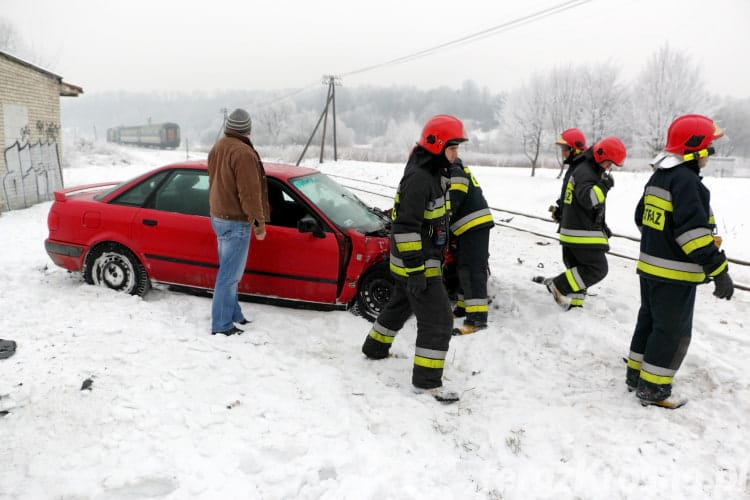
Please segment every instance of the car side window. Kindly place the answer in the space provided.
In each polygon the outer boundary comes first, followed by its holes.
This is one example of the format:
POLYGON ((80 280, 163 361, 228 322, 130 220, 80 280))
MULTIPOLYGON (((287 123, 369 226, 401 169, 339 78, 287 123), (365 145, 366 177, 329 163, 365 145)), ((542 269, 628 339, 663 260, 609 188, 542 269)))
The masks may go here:
POLYGON ((169 171, 163 171, 146 179, 111 201, 112 204, 124 205, 138 207, 143 207, 147 202, 154 191, 170 173, 169 171))
POLYGON ((155 195, 153 208, 157 210, 166 211, 190 215, 209 217, 209 185, 207 173, 194 170, 179 170, 172 175, 159 189, 155 195))
POLYGON ((275 182, 268 181, 268 194, 270 213, 270 220, 269 224, 279 226, 297 228, 297 222, 303 217, 308 214, 308 210, 285 190, 281 185, 275 182))

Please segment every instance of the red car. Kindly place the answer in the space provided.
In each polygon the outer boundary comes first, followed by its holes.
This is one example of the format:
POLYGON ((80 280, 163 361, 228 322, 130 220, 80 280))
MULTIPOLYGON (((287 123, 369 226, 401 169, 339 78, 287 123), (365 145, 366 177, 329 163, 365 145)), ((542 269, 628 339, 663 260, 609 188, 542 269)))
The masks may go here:
MULTIPOLYGON (((204 160, 167 165, 125 182, 82 186, 56 191, 48 217, 49 238, 45 241, 45 249, 55 264, 72 272, 81 272, 86 282, 137 295, 145 295, 153 281, 186 291, 211 292, 218 267, 217 245, 209 216, 207 167, 204 160)), ((389 298, 392 281, 388 267, 389 245, 389 220, 383 213, 367 206, 351 192, 317 170, 280 164, 266 164, 271 217, 264 240, 252 240, 246 268, 238 288, 242 299, 320 309, 352 309, 372 321, 389 298)))

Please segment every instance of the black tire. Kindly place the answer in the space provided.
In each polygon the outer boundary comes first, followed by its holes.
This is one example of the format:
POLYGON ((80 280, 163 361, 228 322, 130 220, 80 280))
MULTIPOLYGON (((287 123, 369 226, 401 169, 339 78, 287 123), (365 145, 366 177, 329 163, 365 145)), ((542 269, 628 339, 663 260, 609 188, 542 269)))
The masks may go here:
POLYGON ((150 281, 143 265, 131 251, 120 245, 111 243, 97 246, 90 251, 86 259, 84 278, 87 283, 100 286, 104 286, 113 290, 127 293, 133 295, 144 296, 150 288, 150 281))
POLYGON ((354 313, 363 317, 369 321, 374 321, 390 299, 392 287, 394 282, 390 272, 388 262, 386 261, 375 265, 361 278, 356 297, 354 306, 352 310, 354 313))

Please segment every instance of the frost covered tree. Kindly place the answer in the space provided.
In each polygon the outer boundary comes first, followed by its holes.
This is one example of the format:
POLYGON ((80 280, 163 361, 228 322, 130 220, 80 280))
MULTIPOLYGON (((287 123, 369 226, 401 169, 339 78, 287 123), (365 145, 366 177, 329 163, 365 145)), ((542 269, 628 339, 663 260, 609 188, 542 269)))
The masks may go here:
POLYGON ((596 141, 608 135, 614 135, 615 124, 618 123, 618 116, 627 101, 625 89, 619 82, 619 69, 611 63, 604 63, 584 68, 581 73, 581 90, 584 110, 584 126, 590 135, 586 137, 590 146, 596 141))
MULTIPOLYGON (((558 135, 564 130, 575 127, 579 129, 583 127, 584 102, 581 90, 583 84, 581 76, 583 72, 581 68, 569 66, 561 66, 553 69, 549 76, 548 110, 552 134, 558 135)), ((558 162, 560 166, 559 178, 562 174, 564 169, 562 158, 558 156, 558 162)))
POLYGON ((272 144, 277 144, 290 115, 294 114, 296 110, 293 101, 287 100, 263 107, 259 107, 255 113, 257 140, 272 144))
POLYGON ((528 83, 524 85, 511 95, 508 104, 509 111, 508 115, 517 137, 521 140, 524 154, 531 164, 531 176, 535 176, 535 170, 537 166, 543 143, 548 112, 547 97, 549 93, 549 87, 548 80, 539 74, 534 74, 528 83))
POLYGON ((743 99, 730 99, 724 105, 719 108, 711 118, 715 119, 725 132, 726 139, 721 139, 715 142, 714 145, 721 156, 737 156, 750 157, 750 98, 743 99))
POLYGON ((645 146, 652 155, 662 150, 666 141, 666 133, 669 125, 677 116, 690 113, 710 114, 710 101, 699 67, 688 55, 671 49, 666 43, 653 54, 635 81, 632 102, 635 117, 638 121, 634 131, 636 140, 645 146))
POLYGON ((11 22, 4 18, 0 17, 0 50, 13 54, 17 54, 20 49, 20 45, 22 45, 20 37, 15 27, 11 22))

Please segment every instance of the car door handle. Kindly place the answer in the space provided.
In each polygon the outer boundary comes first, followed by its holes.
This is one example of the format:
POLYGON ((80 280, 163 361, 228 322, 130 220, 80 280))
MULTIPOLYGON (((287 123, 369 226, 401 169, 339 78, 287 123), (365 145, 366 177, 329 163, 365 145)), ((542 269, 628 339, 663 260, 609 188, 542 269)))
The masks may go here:
POLYGON ((144 225, 149 226, 155 226, 158 224, 156 220, 148 219, 143 219, 142 222, 144 225))

